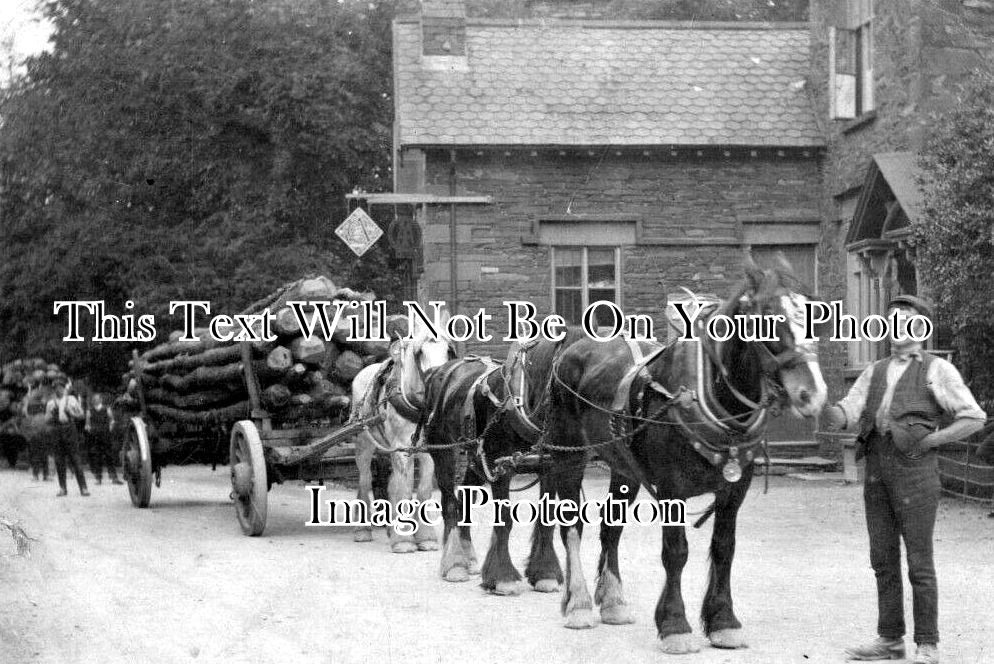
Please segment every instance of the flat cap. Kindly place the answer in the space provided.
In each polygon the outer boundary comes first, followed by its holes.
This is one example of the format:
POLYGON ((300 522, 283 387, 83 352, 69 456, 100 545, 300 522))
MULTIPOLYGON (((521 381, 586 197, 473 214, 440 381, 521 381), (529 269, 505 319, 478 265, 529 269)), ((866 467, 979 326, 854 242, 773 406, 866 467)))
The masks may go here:
POLYGON ((931 318, 933 309, 931 303, 919 297, 907 294, 903 294, 892 297, 888 304, 888 309, 899 306, 909 307, 926 317, 931 318))

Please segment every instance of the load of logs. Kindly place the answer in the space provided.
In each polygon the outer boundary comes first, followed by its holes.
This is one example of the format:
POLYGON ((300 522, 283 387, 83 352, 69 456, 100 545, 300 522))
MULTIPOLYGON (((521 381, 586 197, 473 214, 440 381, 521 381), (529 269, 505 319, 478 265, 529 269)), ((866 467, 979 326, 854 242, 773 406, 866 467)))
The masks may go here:
POLYGON ((21 401, 30 388, 45 385, 53 385, 57 379, 67 379, 66 375, 57 364, 49 363, 40 358, 15 359, 0 366, 0 422, 17 413, 21 401))
POLYGON ((128 386, 126 398, 135 409, 143 398, 145 409, 158 418, 189 424, 220 424, 250 417, 251 409, 243 362, 248 352, 252 375, 257 379, 262 407, 275 419, 285 422, 330 418, 345 413, 350 403, 351 381, 364 366, 387 359, 389 351, 389 341, 352 341, 351 327, 353 317, 362 336, 360 307, 346 307, 330 341, 318 333, 305 337, 287 301, 357 302, 372 301, 375 295, 338 287, 324 276, 292 282, 249 306, 242 314, 258 314, 269 311, 276 341, 225 342, 214 339, 206 329, 196 329, 198 341, 180 340, 181 333, 174 331, 169 342, 158 345, 141 354, 125 376, 128 386))

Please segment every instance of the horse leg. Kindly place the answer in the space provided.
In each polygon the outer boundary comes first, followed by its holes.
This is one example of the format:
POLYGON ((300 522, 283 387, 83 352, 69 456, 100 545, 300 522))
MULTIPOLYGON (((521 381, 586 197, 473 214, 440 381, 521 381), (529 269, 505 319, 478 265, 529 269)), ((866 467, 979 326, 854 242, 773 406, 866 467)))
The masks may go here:
MULTIPOLYGON (((423 503, 431 499, 433 490, 435 472, 434 463, 431 456, 425 453, 420 453, 414 456, 419 466, 419 479, 416 492, 416 496, 419 502, 423 503)), ((419 551, 434 551, 438 549, 438 536, 434 526, 423 522, 419 519, 415 539, 419 551)))
MULTIPOLYGON (((582 569, 580 555, 580 547, 582 535, 582 521, 578 520, 571 526, 560 526, 560 532, 566 551, 566 567, 565 590, 562 597, 561 608, 562 614, 566 617, 565 627, 572 629, 582 629, 596 627, 596 622, 592 609, 593 605, 582 569)), ((574 464, 569 457, 555 464, 559 473, 556 492, 559 500, 572 500, 575 505, 580 506, 580 493, 584 469, 583 464, 574 464)))
POLYGON ((663 651, 669 654, 684 654, 699 651, 700 647, 692 634, 691 628, 686 618, 681 588, 681 580, 682 572, 688 558, 688 546, 684 526, 665 526, 661 527, 663 532, 662 561, 666 574, 665 586, 655 609, 655 622, 663 651))
MULTIPOLYGON (((372 514, 372 489, 373 479, 372 466, 375 449, 368 441, 366 433, 356 436, 356 464, 358 468, 359 476, 357 498, 365 503, 367 522, 372 514)), ((373 537, 371 525, 355 526, 353 537, 355 542, 365 542, 372 541, 373 537)), ((358 520, 358 515, 353 515, 354 519, 358 520)))
POLYGON ((714 647, 731 649, 748 647, 742 635, 741 624, 734 614, 732 602, 730 582, 731 569, 735 548, 735 535, 737 514, 748 489, 748 482, 738 482, 724 495, 716 494, 715 519, 710 550, 710 569, 708 585, 702 605, 701 618, 704 631, 714 647))
MULTIPOLYGON (((520 581, 522 577, 512 563, 508 548, 508 541, 513 526, 510 507, 503 503, 498 509, 499 520, 504 525, 494 524, 489 548, 481 570, 482 578, 480 586, 496 595, 516 595, 521 592, 520 581)), ((491 484, 494 501, 508 501, 511 478, 511 473, 504 473, 491 484)))
MULTIPOLYGON (((635 622, 630 608, 625 600, 620 575, 617 551, 623 528, 623 524, 609 525, 609 522, 622 519, 622 514, 608 514, 603 515, 600 533, 601 551, 598 567, 598 577, 594 597, 594 602, 600 606, 601 622, 607 624, 629 624, 635 622)), ((634 501, 640 488, 638 483, 630 481, 613 472, 610 479, 609 496, 626 508, 634 501)))
MULTIPOLYGON (((413 461, 406 452, 400 451, 390 454, 392 470, 388 486, 388 492, 393 509, 396 510, 400 500, 409 500, 411 496, 413 461)), ((412 533, 405 535, 398 533, 392 523, 389 532, 389 537, 392 553, 410 553, 416 551, 417 547, 412 533)))
POLYGON ((461 582, 469 580, 471 563, 465 552, 462 540, 462 530, 467 527, 458 526, 461 513, 461 502, 455 491, 455 469, 457 453, 451 449, 432 453, 437 481, 441 495, 441 503, 444 523, 442 551, 439 573, 444 580, 452 582, 461 582))
MULTIPOLYGON (((480 575, 481 571, 476 551, 471 538, 471 526, 459 526, 460 544, 467 563, 467 568, 468 572, 471 576, 480 575)), ((484 486, 484 479, 471 465, 466 471, 463 485, 468 486, 484 486)))
MULTIPOLYGON (((555 526, 550 524, 543 524, 541 519, 537 519, 533 528, 531 539, 531 547, 525 570, 525 575, 528 581, 536 591, 549 593, 558 591, 564 579, 561 567, 554 549, 554 532, 555 526)), ((540 476, 540 492, 542 496, 547 497, 551 496, 554 490, 549 473, 543 471, 540 476)))

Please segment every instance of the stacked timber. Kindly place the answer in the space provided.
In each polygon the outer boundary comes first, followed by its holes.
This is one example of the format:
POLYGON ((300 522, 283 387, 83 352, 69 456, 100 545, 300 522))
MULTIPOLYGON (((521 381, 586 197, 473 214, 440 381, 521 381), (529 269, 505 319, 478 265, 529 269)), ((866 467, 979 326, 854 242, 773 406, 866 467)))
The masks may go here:
MULTIPOLYGON (((182 340, 180 332, 174 332, 169 340, 142 353, 126 375, 129 405, 138 408, 142 399, 146 411, 158 418, 188 424, 219 424, 251 417, 249 380, 254 379, 261 406, 273 418, 283 422, 331 418, 343 415, 349 406, 352 380, 363 367, 386 359, 390 350, 388 341, 354 341, 353 326, 360 337, 365 331, 362 302, 371 302, 375 295, 338 287, 325 276, 294 281, 249 306, 241 315, 252 315, 251 329, 262 330, 262 314, 269 312, 269 329, 276 340, 220 341, 199 328, 196 341, 182 340), (288 301, 330 302, 333 308, 339 302, 349 303, 329 340, 319 325, 307 336, 288 301)), ((306 320, 310 322, 314 309, 306 307, 306 320)), ((236 332, 241 328, 236 324, 228 331, 236 332)))
POLYGON ((49 363, 40 358, 19 358, 3 364, 0 368, 0 421, 4 421, 19 411, 21 401, 31 389, 54 384, 58 379, 69 379, 57 364, 49 363))

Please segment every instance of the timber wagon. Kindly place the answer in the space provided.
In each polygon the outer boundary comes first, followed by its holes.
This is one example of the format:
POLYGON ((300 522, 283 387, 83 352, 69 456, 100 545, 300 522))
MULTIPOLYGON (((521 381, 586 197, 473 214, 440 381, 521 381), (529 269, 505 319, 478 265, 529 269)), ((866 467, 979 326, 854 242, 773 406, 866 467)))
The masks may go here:
POLYGON ((265 530, 269 491, 273 484, 296 480, 346 480, 356 478, 353 435, 377 423, 376 418, 361 422, 349 422, 351 380, 363 366, 387 358, 389 344, 354 343, 336 333, 338 341, 304 337, 290 324, 280 327, 285 301, 326 297, 355 296, 355 291, 334 288, 330 281, 322 278, 295 282, 267 299, 266 308, 275 310, 277 342, 243 341, 229 344, 172 341, 141 354, 134 350, 122 407, 130 412, 122 440, 122 464, 131 502, 137 508, 149 507, 153 485, 160 486, 162 467, 213 450, 213 463, 228 461, 231 479, 231 495, 239 523, 245 535, 258 536, 265 530))

